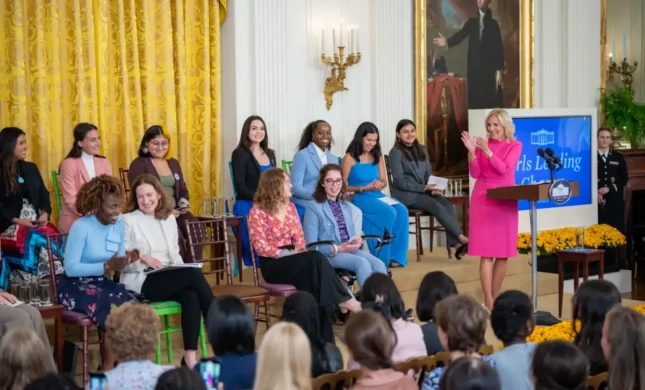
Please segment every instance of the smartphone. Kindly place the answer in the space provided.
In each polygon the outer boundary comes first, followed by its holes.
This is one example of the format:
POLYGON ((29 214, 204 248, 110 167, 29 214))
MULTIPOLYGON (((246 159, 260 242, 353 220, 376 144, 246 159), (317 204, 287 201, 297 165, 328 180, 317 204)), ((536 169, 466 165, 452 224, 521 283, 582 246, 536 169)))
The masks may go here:
POLYGON ((107 382, 107 379, 104 373, 100 372, 89 373, 89 390, 104 390, 106 386, 107 382))
POLYGON ((199 372, 203 380, 207 390, 216 390, 218 386, 220 373, 220 362, 215 358, 208 359, 203 359, 198 363, 199 367, 199 372))
POLYGON ((182 207, 176 207, 175 210, 182 212, 188 210, 188 207, 184 206, 180 206, 182 207))

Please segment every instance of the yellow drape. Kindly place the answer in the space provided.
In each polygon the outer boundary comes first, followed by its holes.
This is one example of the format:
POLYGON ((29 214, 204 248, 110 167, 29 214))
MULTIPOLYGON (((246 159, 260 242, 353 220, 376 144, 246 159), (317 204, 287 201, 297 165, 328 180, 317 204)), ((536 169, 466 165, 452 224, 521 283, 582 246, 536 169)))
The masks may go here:
POLYGON ((219 195, 221 183, 220 27, 226 12, 226 0, 4 0, 0 7, 0 127, 16 126, 26 130, 29 150, 28 159, 37 163, 48 187, 52 190, 51 171, 57 169, 73 142, 72 128, 80 121, 97 124, 102 140, 102 152, 110 161, 116 173, 120 167, 127 168, 136 155, 141 137, 146 128, 155 124, 161 125, 171 134, 171 152, 180 162, 194 205, 199 203, 203 197, 219 195))

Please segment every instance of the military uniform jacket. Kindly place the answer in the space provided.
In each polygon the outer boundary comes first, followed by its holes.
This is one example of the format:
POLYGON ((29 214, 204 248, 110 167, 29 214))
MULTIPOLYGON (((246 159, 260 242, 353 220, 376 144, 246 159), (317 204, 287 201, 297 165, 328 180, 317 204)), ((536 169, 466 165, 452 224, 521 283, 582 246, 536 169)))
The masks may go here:
POLYGON ((603 196, 606 202, 604 206, 599 206, 599 223, 606 223, 616 228, 620 231, 624 233, 624 205, 623 190, 628 180, 628 173, 626 163, 621 153, 609 150, 604 158, 599 151, 597 158, 598 189, 605 187, 609 188, 609 192, 603 196))

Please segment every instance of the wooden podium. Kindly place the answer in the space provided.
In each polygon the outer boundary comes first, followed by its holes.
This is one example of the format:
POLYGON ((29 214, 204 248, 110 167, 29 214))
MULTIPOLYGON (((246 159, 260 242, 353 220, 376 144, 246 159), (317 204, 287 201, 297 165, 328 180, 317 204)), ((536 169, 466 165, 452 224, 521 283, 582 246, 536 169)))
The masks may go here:
MULTIPOLYGON (((529 211, 531 230, 531 240, 532 280, 532 299, 537 325, 551 325, 560 322, 557 318, 553 317, 550 313, 538 311, 537 300, 537 230, 537 201, 550 200, 549 191, 551 183, 546 183, 501 187, 487 190, 487 198, 501 200, 528 200, 530 205, 529 211)), ((579 182, 569 182, 571 190, 570 197, 579 196, 579 182)))

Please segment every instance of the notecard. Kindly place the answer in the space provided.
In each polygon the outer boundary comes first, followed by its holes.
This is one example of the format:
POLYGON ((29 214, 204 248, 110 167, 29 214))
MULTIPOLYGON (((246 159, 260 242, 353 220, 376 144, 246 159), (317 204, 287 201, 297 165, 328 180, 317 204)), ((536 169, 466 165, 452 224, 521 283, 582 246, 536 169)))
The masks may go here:
POLYGON ((430 185, 434 185, 436 189, 445 191, 447 188, 448 183, 448 179, 446 178, 435 176, 429 176, 427 184, 430 185))
POLYGON ((392 206, 400 203, 396 200, 392 198, 388 197, 382 197, 378 199, 386 204, 392 206))

